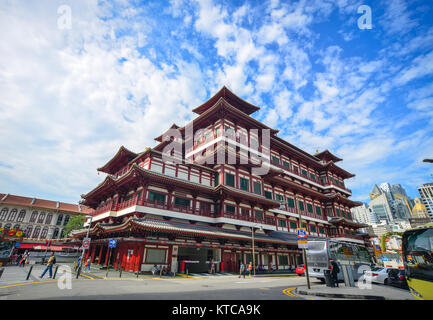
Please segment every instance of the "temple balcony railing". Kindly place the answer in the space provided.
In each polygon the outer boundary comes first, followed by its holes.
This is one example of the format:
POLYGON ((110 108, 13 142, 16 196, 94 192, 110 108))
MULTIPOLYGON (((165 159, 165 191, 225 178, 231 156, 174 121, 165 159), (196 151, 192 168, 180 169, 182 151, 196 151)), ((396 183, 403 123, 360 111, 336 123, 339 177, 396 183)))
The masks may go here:
MULTIPOLYGON (((326 216, 322 213, 323 214, 319 215, 313 212, 310 213, 310 212, 303 210, 305 211, 301 211, 301 216, 304 217, 309 217, 321 220, 325 222, 329 221, 328 220, 326 216)), ((281 204, 279 208, 279 210, 281 210, 289 212, 294 214, 299 215, 299 214, 296 208, 289 207, 287 204, 281 204)))
POLYGON ((98 208, 91 213, 90 215, 94 216, 111 210, 112 207, 112 203, 110 203, 102 207, 98 208))
POLYGON ((244 214, 237 214, 229 212, 225 212, 220 216, 222 217, 229 218, 229 219, 246 221, 261 224, 263 224, 275 226, 275 218, 271 217, 258 218, 258 217, 248 215, 244 214))
MULTIPOLYGON (((146 201, 142 201, 142 199, 135 196, 128 200, 113 206, 110 204, 96 210, 93 215, 97 215, 109 211, 118 211, 137 205, 154 208, 179 212, 180 213, 190 214, 207 217, 224 217, 232 219, 276 226, 276 221, 274 217, 267 217, 261 218, 251 215, 252 211, 248 214, 225 212, 222 215, 218 214, 216 215, 210 208, 202 207, 194 210, 191 206, 185 206, 177 204, 168 204, 168 203, 155 200, 146 199, 146 201)), ((301 216, 314 218, 326 222, 327 218, 326 216, 308 212, 309 211, 301 211, 301 216)), ((292 208, 287 205, 282 203, 279 209, 285 211, 298 215, 296 208, 292 208)))
POLYGON ((352 195, 352 191, 344 186, 342 186, 332 181, 331 182, 330 180, 329 185, 335 186, 346 191, 351 193, 352 195))
POLYGON ((192 214, 197 215, 209 217, 214 217, 214 213, 208 208, 200 208, 193 211, 193 207, 176 204, 169 205, 168 203, 156 200, 152 200, 148 199, 142 202, 140 198, 134 197, 129 200, 116 205, 115 207, 111 209, 111 206, 104 207, 96 214, 98 214, 112 210, 113 211, 117 211, 125 209, 136 205, 140 205, 148 207, 167 210, 176 211, 182 213, 192 214))

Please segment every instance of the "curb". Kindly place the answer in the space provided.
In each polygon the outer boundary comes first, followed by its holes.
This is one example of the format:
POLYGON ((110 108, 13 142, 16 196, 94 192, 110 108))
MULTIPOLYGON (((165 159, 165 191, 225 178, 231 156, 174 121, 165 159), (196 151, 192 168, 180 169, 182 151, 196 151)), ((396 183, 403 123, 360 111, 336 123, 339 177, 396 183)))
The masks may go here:
POLYGON ((325 297, 343 298, 350 299, 374 300, 387 300, 386 298, 382 296, 364 295, 344 294, 324 293, 314 292, 310 292, 296 289, 295 292, 302 295, 309 295, 325 297))
POLYGON ((298 275, 296 274, 268 274, 258 275, 256 274, 255 278, 262 277, 293 277, 298 275))

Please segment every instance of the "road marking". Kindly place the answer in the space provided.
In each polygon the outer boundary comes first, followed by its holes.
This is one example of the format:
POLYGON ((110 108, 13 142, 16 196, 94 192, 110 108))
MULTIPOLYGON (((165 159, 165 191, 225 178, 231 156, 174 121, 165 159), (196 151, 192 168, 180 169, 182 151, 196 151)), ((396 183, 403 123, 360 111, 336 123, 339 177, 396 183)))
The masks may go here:
POLYGON ((291 296, 289 297, 294 297, 298 298, 300 297, 295 294, 290 291, 292 291, 296 289, 296 287, 294 288, 288 288, 283 290, 282 292, 286 295, 291 296))
POLYGON ((83 276, 91 280, 95 280, 95 278, 93 278, 93 277, 82 274, 80 275, 83 276))
POLYGON ((201 277, 197 277, 189 275, 178 273, 177 275, 181 276, 185 278, 200 279, 201 279, 201 277))
MULTIPOLYGON (((93 277, 82 274, 80 275, 83 276, 87 278, 88 279, 70 279, 73 281, 88 281, 95 280, 93 281, 109 280, 130 281, 136 281, 157 280, 164 280, 168 281, 173 280, 187 280, 186 276, 183 278, 157 278, 157 277, 141 279, 133 278, 107 278, 99 276, 92 274, 90 275, 97 277, 101 277, 99 278, 93 278, 93 277)), ((43 281, 35 281, 23 283, 11 284, 10 285, 0 286, 0 289, 19 286, 44 283, 51 283, 59 281, 57 280, 47 280, 43 281)), ((195 279, 201 279, 201 278, 189 276, 188 278, 195 279)))
MULTIPOLYGON (((105 277, 93 274, 94 273, 87 273, 92 277, 99 277, 99 280, 100 279, 104 279, 105 277)), ((86 275, 82 274, 80 274, 84 276, 86 275)), ((98 278, 97 278, 93 278, 97 280, 98 278)))
MULTIPOLYGON (((42 281, 30 282, 24 283, 14 284, 3 286, 0 287, 0 289, 4 288, 20 286, 35 284, 46 283, 51 283, 59 281, 57 280, 48 280, 46 281, 42 281)), ((90 279, 72 279, 72 281, 88 281, 92 279, 90 279)))

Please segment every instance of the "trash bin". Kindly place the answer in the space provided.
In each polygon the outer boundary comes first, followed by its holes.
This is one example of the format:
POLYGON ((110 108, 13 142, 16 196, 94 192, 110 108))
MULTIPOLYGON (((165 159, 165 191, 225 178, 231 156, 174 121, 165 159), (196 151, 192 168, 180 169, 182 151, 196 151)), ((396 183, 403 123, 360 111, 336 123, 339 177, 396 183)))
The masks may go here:
POLYGON ((333 278, 332 280, 331 271, 329 270, 324 270, 325 283, 327 287, 334 287, 333 278))

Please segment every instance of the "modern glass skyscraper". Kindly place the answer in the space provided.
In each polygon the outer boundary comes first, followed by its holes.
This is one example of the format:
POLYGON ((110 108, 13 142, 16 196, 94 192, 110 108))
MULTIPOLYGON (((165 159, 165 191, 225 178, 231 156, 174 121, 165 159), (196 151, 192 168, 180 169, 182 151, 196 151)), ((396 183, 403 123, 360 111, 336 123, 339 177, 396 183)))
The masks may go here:
POLYGON ((432 220, 433 218, 433 183, 426 183, 421 186, 417 188, 421 198, 421 200, 423 204, 426 208, 429 215, 432 220))
POLYGON ((408 198, 405 189, 399 184, 391 185, 387 182, 380 184, 379 188, 376 184, 370 194, 371 201, 368 207, 372 210, 377 221, 386 221, 390 223, 396 220, 402 220, 407 221, 411 216, 410 210, 411 210, 410 202, 408 198))

